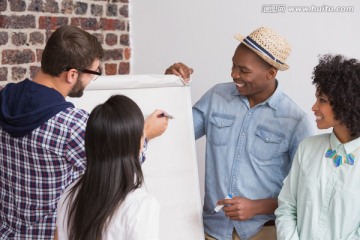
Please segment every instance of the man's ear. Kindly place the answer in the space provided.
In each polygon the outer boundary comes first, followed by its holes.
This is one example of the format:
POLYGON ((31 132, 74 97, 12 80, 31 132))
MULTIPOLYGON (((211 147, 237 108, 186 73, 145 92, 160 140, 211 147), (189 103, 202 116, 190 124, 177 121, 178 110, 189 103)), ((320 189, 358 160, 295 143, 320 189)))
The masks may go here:
POLYGON ((70 69, 70 70, 66 72, 66 82, 72 84, 74 84, 75 83, 77 79, 79 74, 77 70, 75 69, 70 69))
POLYGON ((275 79, 276 75, 277 75, 278 69, 274 68, 276 67, 270 66, 272 67, 268 68, 267 73, 267 75, 266 75, 268 79, 275 79))

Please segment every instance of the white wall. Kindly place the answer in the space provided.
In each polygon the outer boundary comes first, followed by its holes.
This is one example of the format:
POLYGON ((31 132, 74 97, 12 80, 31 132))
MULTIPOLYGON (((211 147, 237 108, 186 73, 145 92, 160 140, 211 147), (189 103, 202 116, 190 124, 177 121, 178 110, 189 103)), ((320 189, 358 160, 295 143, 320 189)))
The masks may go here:
MULTIPOLYGON (((318 62, 318 54, 331 53, 339 53, 360 59, 360 0, 325 0, 319 1, 313 0, 297 1, 293 0, 281 1, 266 1, 262 0, 252 1, 230 0, 223 1, 193 0, 172 1, 168 0, 137 0, 130 3, 132 57, 132 74, 161 73, 171 64, 180 61, 184 62, 195 69, 191 90, 193 104, 199 99, 203 93, 216 83, 233 81, 230 76, 231 60, 235 49, 239 42, 232 37, 236 33, 247 35, 260 26, 266 26, 272 28, 288 39, 292 46, 292 52, 287 62, 290 67, 289 71, 279 72, 278 77, 280 84, 286 93, 298 103, 301 108, 312 116, 311 107, 315 99, 314 94, 314 88, 311 83, 311 75, 313 68, 318 62), (353 6, 355 11, 346 13, 334 12, 290 12, 289 6, 313 6, 325 9, 330 7, 347 6, 353 6), (286 12, 266 13, 261 10, 268 10, 271 3, 276 4, 285 4, 286 12)), ((201 184, 202 187, 204 157, 203 150, 204 141, 202 138, 197 144, 201 184)))

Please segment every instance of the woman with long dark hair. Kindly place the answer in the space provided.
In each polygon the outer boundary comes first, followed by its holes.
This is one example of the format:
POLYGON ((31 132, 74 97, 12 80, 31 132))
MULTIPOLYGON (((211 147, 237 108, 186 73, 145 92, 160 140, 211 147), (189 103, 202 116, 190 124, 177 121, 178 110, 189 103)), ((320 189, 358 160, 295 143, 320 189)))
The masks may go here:
POLYGON ((85 142, 87 165, 85 173, 80 180, 71 185, 61 198, 58 205, 57 231, 58 239, 83 240, 108 240, 112 239, 141 240, 158 239, 159 226, 159 205, 156 199, 140 188, 143 182, 143 176, 139 159, 144 140, 143 130, 144 126, 144 117, 136 103, 126 96, 116 95, 109 98, 106 102, 95 107, 91 113, 86 127, 85 142))

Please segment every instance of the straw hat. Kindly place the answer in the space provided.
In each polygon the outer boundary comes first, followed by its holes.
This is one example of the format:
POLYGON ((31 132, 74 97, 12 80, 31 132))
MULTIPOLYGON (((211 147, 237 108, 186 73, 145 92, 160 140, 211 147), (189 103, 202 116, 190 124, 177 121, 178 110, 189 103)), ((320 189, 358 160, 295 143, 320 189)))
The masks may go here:
POLYGON ((282 71, 287 70, 289 67, 285 62, 291 51, 291 48, 289 44, 286 39, 279 35, 271 29, 263 27, 260 27, 251 33, 249 36, 245 37, 240 34, 235 34, 234 37, 241 42, 267 62, 278 69, 282 71))

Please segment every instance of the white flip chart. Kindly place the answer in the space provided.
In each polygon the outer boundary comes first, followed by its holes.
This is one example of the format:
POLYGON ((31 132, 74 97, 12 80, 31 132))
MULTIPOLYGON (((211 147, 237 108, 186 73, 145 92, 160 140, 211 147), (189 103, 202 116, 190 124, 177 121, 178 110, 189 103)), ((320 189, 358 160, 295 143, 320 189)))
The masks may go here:
POLYGON ((179 77, 168 75, 115 75, 113 76, 102 76, 88 86, 81 98, 68 98, 67 100, 74 103, 75 107, 84 109, 89 112, 97 105, 104 102, 111 96, 117 94, 126 95, 135 101, 142 110, 145 117, 157 109, 163 110, 174 116, 174 120, 169 120, 168 128, 163 135, 149 142, 146 161, 142 166, 145 179, 144 187, 149 193, 157 198, 160 204, 160 240, 204 240, 202 217, 202 210, 198 174, 192 116, 190 90, 189 86, 185 86, 179 77))

